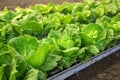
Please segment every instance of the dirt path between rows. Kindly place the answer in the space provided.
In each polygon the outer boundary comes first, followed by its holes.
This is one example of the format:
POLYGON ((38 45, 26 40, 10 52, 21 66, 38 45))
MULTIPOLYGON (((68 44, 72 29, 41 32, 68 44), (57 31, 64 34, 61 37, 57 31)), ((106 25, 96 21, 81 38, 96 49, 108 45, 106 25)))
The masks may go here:
POLYGON ((106 58, 105 58, 102 60, 87 68, 77 74, 76 74, 66 80, 120 80, 120 51, 118 52, 113 54, 106 58))
POLYGON ((13 9, 18 6, 25 7, 27 7, 31 5, 38 4, 44 4, 51 3, 60 4, 64 2, 79 2, 83 0, 0 0, 0 10, 4 8, 6 6, 11 9, 13 9))

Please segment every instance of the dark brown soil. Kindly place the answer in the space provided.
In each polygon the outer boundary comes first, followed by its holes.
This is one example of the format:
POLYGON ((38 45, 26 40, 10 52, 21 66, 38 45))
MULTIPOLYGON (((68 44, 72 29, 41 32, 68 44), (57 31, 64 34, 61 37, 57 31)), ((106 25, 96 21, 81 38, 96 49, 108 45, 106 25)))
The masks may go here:
POLYGON ((108 57, 107 57, 91 66, 76 74, 65 80, 120 80, 120 51, 118 52, 113 54, 108 57))
POLYGON ((25 7, 36 4, 41 3, 42 4, 53 3, 60 4, 64 2, 79 2, 83 0, 0 0, 0 9, 2 9, 6 6, 11 9, 13 9, 17 6, 25 7))

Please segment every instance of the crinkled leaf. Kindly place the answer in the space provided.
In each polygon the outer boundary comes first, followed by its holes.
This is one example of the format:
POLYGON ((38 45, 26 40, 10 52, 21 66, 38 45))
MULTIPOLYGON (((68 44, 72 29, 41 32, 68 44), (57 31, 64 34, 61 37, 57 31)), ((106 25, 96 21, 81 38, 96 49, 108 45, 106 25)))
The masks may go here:
POLYGON ((36 53, 35 53, 31 56, 30 56, 28 60, 27 58, 27 62, 31 65, 37 68, 42 65, 45 61, 46 60, 46 56, 47 56, 50 49, 50 44, 46 43, 42 43, 44 44, 41 44, 41 46, 37 48, 36 53))
MULTIPOLYGON (((90 38, 97 41, 101 41, 106 38, 106 32, 105 28, 104 28, 101 26, 97 24, 91 23, 89 24, 88 25, 83 27, 82 30, 82 31, 84 34, 82 36, 83 39, 85 33, 86 35, 86 39, 89 38, 90 40, 90 38)), ((89 41, 88 40, 88 42, 89 42, 89 41)))
POLYGON ((8 48, 6 44, 0 43, 0 53, 7 53, 8 52, 8 48))
POLYGON ((5 64, 10 65, 11 61, 11 55, 7 53, 1 53, 0 56, 0 65, 3 64, 5 64))
POLYGON ((18 71, 16 69, 16 60, 13 58, 11 65, 12 68, 11 73, 9 79, 10 80, 18 80, 16 79, 18 71))
POLYGON ((87 47, 88 50, 91 54, 96 55, 100 52, 98 48, 94 45, 90 45, 88 46, 87 47))
POLYGON ((10 21, 15 17, 15 13, 12 11, 4 11, 0 13, 0 19, 3 21, 10 21))
POLYGON ((6 65, 4 63, 1 67, 0 65, 0 80, 3 80, 4 73, 4 69, 6 65))
POLYGON ((75 52, 76 54, 79 49, 79 47, 73 47, 65 50, 62 51, 66 54, 63 55, 70 56, 74 54, 75 56, 75 52))
MULTIPOLYGON (((38 40, 34 37, 27 35, 23 35, 16 37, 10 40, 8 44, 9 44, 9 46, 13 47, 20 55, 21 56, 26 60, 28 59, 35 54, 39 44, 38 40)), ((34 64, 31 64, 33 67, 35 63, 36 64, 37 61, 34 61, 34 64)), ((30 63, 29 61, 28 63, 30 63)))
POLYGON ((59 62, 59 68, 61 69, 70 67, 72 64, 76 62, 76 58, 78 57, 74 57, 70 56, 72 57, 64 56, 63 56, 59 62))
POLYGON ((40 80, 45 80, 47 76, 47 74, 45 72, 41 71, 39 71, 38 78, 40 80))
POLYGON ((26 80, 38 80, 38 76, 39 70, 35 69, 30 69, 26 74, 25 78, 23 79, 26 80))
POLYGON ((79 59, 80 57, 80 59, 85 57, 86 56, 86 52, 85 54, 87 48, 85 47, 81 48, 77 53, 79 59))
POLYGON ((16 37, 10 40, 8 44, 12 47, 23 57, 27 59, 29 55, 34 54, 37 49, 39 43, 37 39, 34 37, 27 35, 23 35, 16 37))
POLYGON ((111 21, 113 23, 117 23, 115 22, 120 21, 120 17, 119 19, 120 15, 120 13, 117 14, 117 15, 113 17, 111 21))
POLYGON ((82 44, 86 45, 91 44, 95 44, 95 40, 88 36, 87 33, 83 32, 80 33, 82 40, 82 44))
POLYGON ((49 54, 47 58, 46 59, 45 63, 42 65, 41 65, 40 69, 44 71, 48 71, 54 69, 56 66, 57 68, 58 62, 61 58, 61 56, 54 54, 49 54))
POLYGON ((74 46, 74 43, 72 39, 70 38, 72 37, 66 37, 64 36, 63 38, 58 40, 58 45, 61 50, 64 49, 68 49, 74 46))
POLYGON ((48 5, 50 6, 42 4, 37 4, 34 6, 30 6, 30 9, 36 11, 38 13, 46 14, 50 12, 52 10, 52 6, 48 5))
POLYGON ((65 14, 71 13, 74 6, 74 5, 66 2, 61 5, 58 5, 57 7, 57 11, 58 11, 65 14))

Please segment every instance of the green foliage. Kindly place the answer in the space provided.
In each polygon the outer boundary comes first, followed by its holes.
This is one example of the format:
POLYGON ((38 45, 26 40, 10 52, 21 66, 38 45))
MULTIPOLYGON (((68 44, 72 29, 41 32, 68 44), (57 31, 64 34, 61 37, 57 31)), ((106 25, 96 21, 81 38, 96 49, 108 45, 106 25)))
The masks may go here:
POLYGON ((24 80, 38 80, 38 76, 39 70, 33 69, 30 69, 26 74, 26 78, 25 76, 24 80))
POLYGON ((48 5, 41 4, 37 4, 24 9, 25 8, 18 7, 13 11, 6 8, 3 9, 5 10, 0 11, 0 80, 45 80, 47 76, 47 72, 48 73, 57 68, 57 69, 61 69, 61 70, 69 67, 77 62, 85 62, 89 60, 92 56, 95 56, 101 52, 108 48, 116 45, 120 39, 120 0, 103 0, 99 1, 91 0, 84 0, 83 3, 70 3, 66 2, 60 5, 56 4, 49 3, 48 5))
POLYGON ((4 70, 4 69, 6 65, 4 63, 1 67, 0 65, 0 71, 1 75, 0 76, 0 80, 3 80, 4 70))

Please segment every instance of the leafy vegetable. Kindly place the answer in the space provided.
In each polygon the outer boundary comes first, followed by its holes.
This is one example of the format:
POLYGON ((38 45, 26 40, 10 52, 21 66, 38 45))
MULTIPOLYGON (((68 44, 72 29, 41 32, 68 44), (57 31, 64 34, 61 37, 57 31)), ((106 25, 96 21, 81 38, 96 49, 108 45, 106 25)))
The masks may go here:
POLYGON ((42 4, 37 4, 33 6, 31 6, 27 8, 16 7, 15 11, 10 10, 6 7, 1 11, 0 12, 0 75, 0 80, 46 80, 46 79, 53 70, 58 69, 63 70, 79 62, 85 62, 89 60, 92 56, 95 56, 106 49, 116 45, 120 40, 120 0, 103 0, 99 1, 91 0, 84 0, 83 2, 79 3, 70 3, 66 2, 60 5, 59 4, 55 4, 49 3, 48 5, 42 4))
POLYGON ((3 64, 4 65, 0 66, 0 71, 1 75, 0 76, 0 80, 4 79, 3 78, 4 72, 4 67, 7 65, 3 64))
POLYGON ((81 38, 85 41, 82 41, 86 43, 84 44, 95 44, 98 40, 98 42, 106 38, 106 30, 101 26, 97 24, 92 23, 88 24, 88 25, 83 27, 81 33, 81 38))
POLYGON ((25 78, 23 79, 26 80, 38 80, 38 75, 39 71, 35 69, 30 69, 27 73, 25 78))
POLYGON ((40 69, 44 71, 49 71, 55 68, 58 64, 57 62, 61 59, 61 56, 53 54, 49 54, 44 64, 42 65, 41 65, 40 69))

